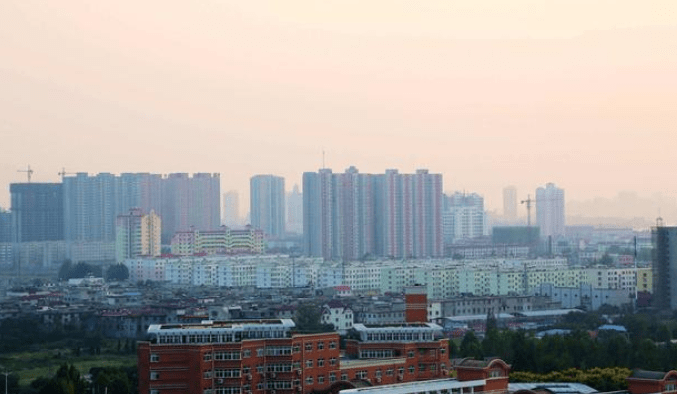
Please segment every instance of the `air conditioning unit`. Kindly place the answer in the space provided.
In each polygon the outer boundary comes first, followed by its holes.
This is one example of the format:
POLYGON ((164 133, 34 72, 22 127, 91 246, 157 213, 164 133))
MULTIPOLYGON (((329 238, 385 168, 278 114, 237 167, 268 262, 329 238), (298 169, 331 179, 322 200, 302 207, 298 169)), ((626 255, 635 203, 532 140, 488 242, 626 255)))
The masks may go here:
POLYGON ((247 374, 247 380, 252 380, 252 375, 251 374, 247 374))
POLYGON ((217 378, 217 382, 218 384, 222 384, 224 383, 224 379, 220 379, 222 378, 218 379, 217 378))
POLYGON ((297 369, 296 371, 297 375, 301 375, 302 371, 301 369, 297 369))
POLYGON ((278 375, 274 372, 272 373, 271 374, 271 378, 276 378, 277 376, 278 375))
POLYGON ((403 375, 401 374, 399 374, 397 378, 400 382, 401 381, 403 380, 403 375))

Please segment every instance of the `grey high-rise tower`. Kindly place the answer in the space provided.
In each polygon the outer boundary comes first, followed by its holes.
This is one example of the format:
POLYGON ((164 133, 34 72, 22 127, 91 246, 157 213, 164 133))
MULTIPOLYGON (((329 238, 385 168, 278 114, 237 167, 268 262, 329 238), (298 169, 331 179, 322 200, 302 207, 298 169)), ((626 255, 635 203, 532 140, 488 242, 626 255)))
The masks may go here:
POLYGON ((503 189, 503 217, 510 219, 515 219, 517 216, 517 189, 513 186, 508 186, 503 189))
POLYGON ((284 178, 278 176, 268 175, 256 175, 250 179, 250 206, 251 224, 254 228, 262 230, 268 236, 280 238, 285 235, 285 193, 284 178))
POLYGON ((53 241, 64 240, 64 223, 63 190, 61 184, 53 183, 19 183, 10 185, 13 242, 20 243, 24 242, 53 241))
POLYGON ((545 187, 541 187, 536 190, 536 214, 537 224, 540 228, 540 232, 543 237, 556 237, 565 235, 565 213, 564 190, 556 187, 555 183, 548 183, 545 187))
POLYGON ((443 253, 442 224, 442 176, 438 174, 429 174, 427 170, 419 170, 414 174, 400 174, 395 170, 387 170, 385 174, 360 174, 353 166, 341 174, 334 174, 327 168, 315 173, 308 172, 303 175, 304 252, 308 255, 334 260, 356 260, 366 256, 419 257, 440 257, 443 253))
POLYGON ((677 309, 677 227, 658 226, 652 229, 653 253, 653 287, 652 306, 664 310, 673 310, 677 309))

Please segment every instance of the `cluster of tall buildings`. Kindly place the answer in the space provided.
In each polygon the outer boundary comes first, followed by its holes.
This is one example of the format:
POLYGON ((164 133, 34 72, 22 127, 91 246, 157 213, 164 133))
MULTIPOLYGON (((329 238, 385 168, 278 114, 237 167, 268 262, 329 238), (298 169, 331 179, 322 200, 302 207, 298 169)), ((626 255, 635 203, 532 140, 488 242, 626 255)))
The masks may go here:
POLYGON ((526 205, 528 220, 528 225, 535 225, 540 228, 540 235, 544 237, 550 237, 557 238, 565 235, 565 228, 566 224, 565 215, 565 210, 564 189, 559 188, 553 183, 548 183, 543 187, 536 188, 535 200, 529 194, 525 200, 519 201, 517 197, 517 189, 513 186, 508 186, 503 189, 503 218, 510 223, 514 224, 518 217, 517 212, 518 203, 526 205), (535 215, 535 223, 532 223, 532 215, 535 215))
POLYGON ((220 227, 220 180, 218 174, 197 173, 192 176, 182 173, 164 175, 144 173, 127 173, 119 175, 104 173, 91 176, 86 173, 79 173, 73 176, 65 176, 62 183, 19 183, 10 185, 11 201, 11 243, 24 243, 50 241, 64 241, 76 243, 117 243, 134 235, 142 236, 142 218, 151 217, 154 224, 153 233, 159 235, 159 239, 152 237, 152 248, 147 250, 140 247, 140 238, 129 242, 117 252, 124 257, 133 251, 156 256, 161 243, 168 243, 175 232, 192 228, 209 230, 220 227))
POLYGON ((438 257, 443 255, 442 222, 443 194, 442 174, 431 174, 426 170, 419 170, 414 174, 401 174, 396 170, 388 170, 383 174, 361 174, 354 166, 341 173, 334 174, 330 169, 303 173, 303 216, 304 250, 307 255, 322 257, 327 260, 355 261, 370 256, 383 256, 415 258, 420 257, 438 257))

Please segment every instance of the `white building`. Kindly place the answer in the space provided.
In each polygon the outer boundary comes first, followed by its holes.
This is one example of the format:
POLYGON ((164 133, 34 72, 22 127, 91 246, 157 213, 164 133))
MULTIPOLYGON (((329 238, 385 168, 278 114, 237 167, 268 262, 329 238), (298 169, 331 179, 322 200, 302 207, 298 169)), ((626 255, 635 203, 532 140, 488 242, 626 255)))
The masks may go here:
POLYGON ((339 332, 341 335, 345 335, 353 326, 354 322, 354 315, 352 310, 346 306, 341 301, 333 300, 323 306, 321 321, 322 324, 332 324, 335 330, 339 332))
POLYGON ((153 210, 148 214, 144 214, 139 208, 135 208, 125 215, 118 215, 116 222, 116 257, 117 261, 140 256, 149 256, 156 257, 161 255, 161 219, 153 210))
POLYGON ((474 193, 468 194, 457 192, 449 196, 445 196, 445 207, 443 215, 443 229, 445 244, 450 244, 458 241, 478 238, 488 234, 487 216, 484 207, 483 197, 474 193))
POLYGON ((564 189, 557 188, 554 183, 548 183, 545 187, 541 187, 536 190, 536 218, 537 224, 540 228, 540 233, 542 237, 560 237, 565 235, 565 212, 564 189))

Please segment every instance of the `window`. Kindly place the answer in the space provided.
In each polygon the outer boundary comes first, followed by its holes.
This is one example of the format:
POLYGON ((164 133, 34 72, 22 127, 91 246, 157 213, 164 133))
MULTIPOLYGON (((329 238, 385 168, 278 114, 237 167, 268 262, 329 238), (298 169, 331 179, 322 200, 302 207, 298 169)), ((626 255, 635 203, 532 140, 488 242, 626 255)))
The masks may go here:
POLYGON ((313 347, 312 343, 306 343, 305 346, 305 350, 308 351, 312 351, 312 347, 313 347))
POLYGON ((212 358, 212 353, 205 353, 203 356, 203 360, 206 361, 210 361, 212 358))
POLYGON ((264 371, 264 366, 260 364, 256 366, 257 372, 258 373, 263 373, 264 371))
POLYGON ((305 381, 306 385, 312 385, 313 383, 313 378, 312 376, 308 376, 305 381))
POLYGON ((415 355, 413 350, 410 350, 408 353, 408 357, 411 358, 415 357, 413 356, 415 355))
POLYGON ((241 370, 239 369, 216 369, 214 372, 214 376, 217 378, 239 378, 241 375, 241 370))
POLYGON ((335 366, 337 363, 337 359, 336 357, 332 357, 330 360, 330 364, 331 366, 335 366))
POLYGON ((322 341, 317 343, 317 349, 319 350, 323 350, 325 345, 324 346, 324 341, 323 343, 322 341))
POLYGON ((150 362, 159 362, 160 360, 160 358, 158 354, 150 354, 150 362))
POLYGON ((410 374, 413 374, 415 371, 415 367, 412 365, 411 367, 410 365, 408 369, 410 374))
POLYGON ((324 383, 325 378, 324 375, 319 375, 317 378, 318 384, 320 384, 324 383))
POLYGON ((264 350, 263 348, 259 348, 255 351, 257 352, 257 357, 262 357, 264 354, 264 350))
POLYGON ((324 365, 324 359, 318 359, 317 362, 317 366, 319 367, 323 367, 324 365))
POLYGON ((394 374, 394 369, 392 368, 388 368, 386 371, 386 375, 389 376, 393 376, 394 374))
POLYGON ((335 349, 337 344, 336 343, 335 341, 331 341, 329 344, 329 349, 335 349))
POLYGON ((150 371, 150 380, 157 380, 161 377, 160 376, 159 372, 155 371, 150 371))
POLYGON ((330 383, 331 381, 332 383, 336 381, 336 374, 335 372, 331 372, 329 376, 330 383))
POLYGON ((313 366, 313 360, 311 359, 307 360, 306 361, 306 368, 312 368, 313 366))
POLYGON ((160 391, 156 389, 151 389, 150 392, 150 394, 160 394, 160 391))
POLYGON ((213 374, 213 372, 212 370, 208 370, 203 372, 203 378, 206 379, 211 379, 213 374))
POLYGON ((348 376, 347 373, 342 373, 341 375, 341 379, 342 381, 346 381, 348 380, 348 376))
POLYGON ((247 358, 251 357, 251 350, 249 349, 245 349, 243 352, 243 358, 247 358))
POLYGON ((249 374, 251 372, 251 368, 248 366, 244 366, 242 369, 242 373, 245 374, 249 374))

